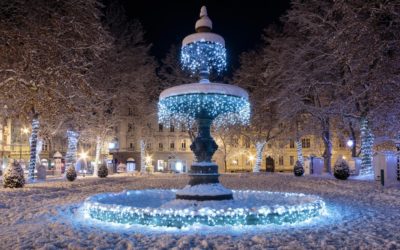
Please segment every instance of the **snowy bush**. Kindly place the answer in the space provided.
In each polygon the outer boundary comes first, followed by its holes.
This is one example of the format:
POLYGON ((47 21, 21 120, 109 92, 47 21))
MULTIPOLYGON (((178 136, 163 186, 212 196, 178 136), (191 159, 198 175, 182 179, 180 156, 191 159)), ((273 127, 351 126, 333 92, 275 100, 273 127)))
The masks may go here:
POLYGON ((3 186, 6 188, 21 188, 24 186, 25 182, 24 176, 24 172, 19 162, 11 160, 8 166, 5 171, 3 178, 3 186))
POLYGON ((77 175, 76 171, 73 165, 69 166, 66 172, 66 177, 68 181, 74 181, 76 179, 77 175))
POLYGON ((304 173, 304 168, 301 163, 301 162, 297 160, 295 165, 294 168, 294 175, 297 176, 302 176, 304 173))
POLYGON ((108 175, 108 169, 106 165, 107 164, 101 164, 99 168, 97 173, 98 177, 103 178, 107 177, 108 175))
POLYGON ((341 158, 339 158, 336 162, 334 166, 333 172, 334 170, 334 176, 338 179, 342 180, 346 180, 349 176, 350 175, 350 171, 348 163, 343 159, 341 158))

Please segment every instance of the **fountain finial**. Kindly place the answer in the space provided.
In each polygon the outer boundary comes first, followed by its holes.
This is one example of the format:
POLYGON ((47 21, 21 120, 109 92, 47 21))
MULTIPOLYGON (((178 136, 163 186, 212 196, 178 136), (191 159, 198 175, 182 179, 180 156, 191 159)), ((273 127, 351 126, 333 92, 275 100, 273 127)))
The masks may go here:
POLYGON ((205 6, 202 6, 200 12, 200 19, 196 22, 195 27, 196 32, 211 32, 212 28, 212 22, 210 18, 208 17, 207 10, 205 6))

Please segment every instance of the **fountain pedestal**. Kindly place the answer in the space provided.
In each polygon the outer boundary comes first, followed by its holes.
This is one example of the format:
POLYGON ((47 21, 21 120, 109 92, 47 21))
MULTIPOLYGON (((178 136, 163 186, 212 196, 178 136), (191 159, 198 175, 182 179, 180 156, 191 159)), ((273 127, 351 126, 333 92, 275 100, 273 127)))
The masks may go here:
POLYGON ((176 192, 176 199, 196 200, 200 201, 209 200, 220 200, 233 199, 232 192, 228 189, 224 188, 219 182, 218 165, 212 162, 211 161, 213 155, 218 148, 218 147, 211 135, 210 130, 213 119, 214 118, 207 115, 206 112, 200 112, 197 118, 198 130, 198 134, 190 147, 195 155, 197 162, 192 165, 189 171, 190 179, 188 185, 183 189, 176 192))

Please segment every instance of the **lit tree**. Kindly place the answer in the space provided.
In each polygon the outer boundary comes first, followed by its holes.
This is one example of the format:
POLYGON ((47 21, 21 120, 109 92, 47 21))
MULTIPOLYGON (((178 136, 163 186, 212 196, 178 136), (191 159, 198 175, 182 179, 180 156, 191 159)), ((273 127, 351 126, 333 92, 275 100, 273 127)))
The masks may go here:
POLYGON ((372 155, 374 136, 374 130, 378 130, 388 122, 393 113, 391 109, 399 105, 396 93, 399 86, 399 77, 398 72, 400 68, 398 62, 400 58, 399 47, 400 33, 398 27, 400 23, 400 18, 398 14, 399 4, 395 1, 365 1, 358 0, 350 2, 340 1, 336 2, 333 10, 336 16, 342 17, 335 22, 336 35, 332 37, 330 45, 335 49, 336 63, 341 66, 342 90, 346 98, 343 103, 344 110, 341 111, 360 124, 361 136, 361 154, 362 160, 360 174, 371 174, 373 170, 372 165, 372 155))
MULTIPOLYGON (((277 108, 277 103, 275 99, 266 100, 264 89, 267 89, 272 97, 277 92, 275 77, 274 73, 269 75, 265 74, 264 73, 269 63, 263 60, 255 60, 253 59, 261 55, 265 57, 276 58, 278 55, 274 50, 267 50, 253 51, 242 54, 240 59, 241 65, 239 69, 235 73, 234 78, 234 82, 247 89, 250 98, 251 106, 251 118, 250 127, 242 127, 242 135, 256 147, 256 155, 255 164, 253 167, 253 172, 260 172, 263 154, 265 147, 268 142, 277 138, 282 132, 284 127, 278 114, 277 108)), ((269 65, 271 67, 275 66, 269 65)))
MULTIPOLYGON (((119 0, 108 4, 105 13, 105 24, 108 28, 112 36, 112 45, 105 53, 105 60, 100 60, 96 65, 96 69, 91 76, 91 82, 101 98, 97 100, 99 104, 94 107, 93 112, 93 118, 89 130, 99 136, 96 140, 97 148, 104 144, 104 141, 112 135, 121 122, 125 121, 135 125, 139 132, 144 130, 148 123, 148 116, 154 115, 156 111, 155 104, 156 97, 159 86, 159 81, 156 75, 156 61, 149 55, 150 47, 144 40, 144 31, 141 24, 136 20, 129 20, 119 0)), ((96 155, 99 155, 99 149, 96 150, 96 155)), ((143 138, 138 138, 139 144, 143 138)), ((93 139, 97 137, 89 136, 93 139)))
POLYGON ((93 60, 100 57, 107 45, 107 34, 103 28, 100 19, 101 14, 96 0, 82 1, 66 1, 50 3, 43 0, 32 2, 20 0, 12 0, 0 3, 0 13, 2 17, 0 21, 0 34, 5 40, 0 46, 0 52, 3 58, 0 63, 0 89, 4 96, 1 101, 1 107, 7 107, 9 116, 29 119, 32 124, 30 169, 28 178, 32 179, 36 162, 36 147, 40 124, 47 126, 62 118, 61 114, 77 112, 74 101, 87 94, 89 89, 85 76, 91 69, 93 60))

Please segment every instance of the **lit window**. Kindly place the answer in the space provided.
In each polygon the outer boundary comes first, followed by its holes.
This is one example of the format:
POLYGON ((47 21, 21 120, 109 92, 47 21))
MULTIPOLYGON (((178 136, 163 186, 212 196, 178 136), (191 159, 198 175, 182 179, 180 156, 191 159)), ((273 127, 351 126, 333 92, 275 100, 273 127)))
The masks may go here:
POLYGON ((283 156, 279 156, 279 165, 282 166, 284 165, 284 160, 283 156))
POLYGON ((290 142, 289 147, 291 148, 295 148, 295 144, 294 140, 291 139, 290 142))
POLYGON ((306 139, 302 139, 302 148, 310 148, 311 146, 310 139, 308 138, 304 138, 306 139))

